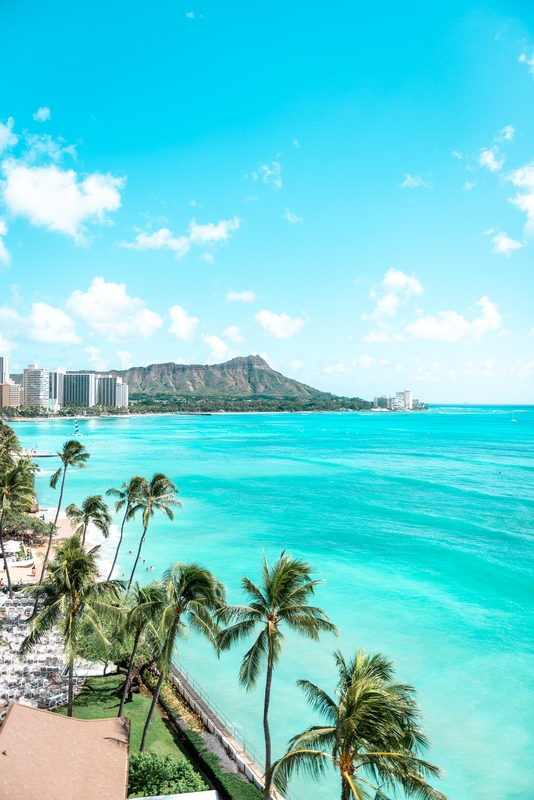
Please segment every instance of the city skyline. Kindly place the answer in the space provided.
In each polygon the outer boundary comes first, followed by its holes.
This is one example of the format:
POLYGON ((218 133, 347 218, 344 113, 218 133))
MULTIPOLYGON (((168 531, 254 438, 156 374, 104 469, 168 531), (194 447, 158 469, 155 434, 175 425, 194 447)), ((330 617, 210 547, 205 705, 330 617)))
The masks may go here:
POLYGON ((66 6, 59 27, 36 2, 4 11, 5 46, 0 57, 4 74, 11 74, 0 104, 0 349, 10 355, 13 373, 34 360, 101 372, 154 363, 221 363, 236 355, 261 354, 275 370, 327 392, 370 399, 405 384, 430 403, 529 403, 534 389, 534 334, 532 253, 534 226, 534 8, 518 2, 452 3, 430 10, 423 3, 362 9, 340 1, 327 14, 314 7, 273 5, 269 18, 239 2, 222 9, 210 1, 200 7, 163 2, 157 22, 130 13, 128 36, 122 34, 124 15, 97 0, 91 12, 66 6), (92 45, 90 53, 74 44, 82 27, 92 45), (59 54, 70 63, 69 73, 62 74, 59 54), (212 53, 208 64, 197 57, 204 49, 212 53), (121 75, 120 93, 110 75, 121 75), (134 56, 142 43, 142 65, 134 56), (122 64, 136 65, 123 76, 122 64), (215 81, 210 64, 219 64, 215 81))

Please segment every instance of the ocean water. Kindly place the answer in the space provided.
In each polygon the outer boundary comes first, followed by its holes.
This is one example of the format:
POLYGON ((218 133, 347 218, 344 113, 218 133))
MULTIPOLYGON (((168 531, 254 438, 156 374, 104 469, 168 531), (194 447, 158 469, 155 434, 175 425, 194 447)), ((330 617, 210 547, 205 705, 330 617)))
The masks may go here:
MULTIPOLYGON (((257 578, 263 551, 273 560, 283 548, 310 561, 324 582, 315 598, 340 628, 339 639, 327 635, 317 644, 289 636, 273 685, 272 722, 275 755, 282 753, 288 738, 316 721, 294 683, 304 676, 333 691, 335 679, 332 652, 338 647, 347 655, 359 648, 387 653, 396 663, 398 678, 416 687, 432 746, 430 758, 447 772, 439 787, 453 800, 533 800, 534 789, 534 408, 440 408, 411 414, 347 414, 169 416, 79 420, 84 443, 92 455, 87 470, 68 474, 65 502, 80 502, 88 493, 99 493, 135 475, 163 471, 177 482, 185 508, 177 510, 175 523, 154 518, 144 548, 141 581, 158 576, 172 561, 196 559, 211 569, 227 584, 231 602, 241 602, 240 575, 257 578)), ((237 669, 244 647, 217 659, 204 642, 192 637, 179 645, 181 661, 254 745, 261 749, 261 688, 247 695, 237 684, 237 669)), ((57 450, 73 430, 69 420, 19 422, 14 426, 24 445, 45 453, 57 450)), ((319 785, 297 781, 291 786, 299 800, 339 797, 335 777, 319 785)), ((117 574, 128 573, 141 528, 137 522, 128 528, 117 574)), ((53 461, 44 459, 37 482, 41 506, 53 505, 57 494, 48 487, 53 461)))

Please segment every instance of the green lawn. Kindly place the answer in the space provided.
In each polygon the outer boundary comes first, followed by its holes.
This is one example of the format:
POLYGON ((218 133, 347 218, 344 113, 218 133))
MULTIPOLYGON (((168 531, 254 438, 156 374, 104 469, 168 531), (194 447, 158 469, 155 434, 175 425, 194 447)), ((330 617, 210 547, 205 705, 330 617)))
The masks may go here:
MULTIPOLYGON (((85 719, 91 719, 115 717, 118 712, 120 701, 119 697, 110 693, 125 680, 122 675, 112 675, 108 676, 88 678, 82 690, 74 702, 74 717, 85 719)), ((160 710, 156 709, 147 737, 145 752, 152 752, 158 755, 170 755, 177 759, 188 758, 177 739, 171 726, 161 715, 160 710)), ((134 694, 132 702, 125 705, 125 716, 129 717, 131 722, 130 745, 130 753, 138 752, 141 740, 143 729, 151 701, 149 696, 141 694, 134 694)), ((66 714, 67 710, 64 706, 57 712, 66 714)))

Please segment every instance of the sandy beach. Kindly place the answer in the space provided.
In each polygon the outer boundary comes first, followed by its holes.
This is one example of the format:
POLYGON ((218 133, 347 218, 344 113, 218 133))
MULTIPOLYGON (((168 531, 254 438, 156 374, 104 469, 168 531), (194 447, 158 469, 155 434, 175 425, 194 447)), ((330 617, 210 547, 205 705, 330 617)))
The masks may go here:
MULTIPOLYGON (((31 547, 32 554, 35 558, 36 575, 32 575, 32 571, 31 567, 18 568, 11 566, 10 573, 12 582, 15 586, 21 579, 23 583, 36 583, 39 579, 40 574, 47 546, 46 540, 42 545, 31 547)), ((52 557, 54 550, 54 544, 71 535, 74 531, 64 512, 61 512, 58 521, 56 534, 53 539, 52 546, 52 557)), ((45 515, 45 522, 53 521, 55 517, 56 509, 41 509, 31 516, 39 517, 45 515)), ((2 558, 0 560, 0 577, 6 585, 7 579, 2 558)))

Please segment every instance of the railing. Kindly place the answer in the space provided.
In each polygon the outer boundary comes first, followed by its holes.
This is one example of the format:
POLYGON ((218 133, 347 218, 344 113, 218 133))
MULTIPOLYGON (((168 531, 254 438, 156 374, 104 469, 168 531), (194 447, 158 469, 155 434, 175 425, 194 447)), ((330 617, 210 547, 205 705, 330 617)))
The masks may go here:
MULTIPOLYGON (((195 694, 205 707, 211 714, 213 718, 214 731, 231 757, 238 765, 242 762, 245 773, 259 788, 263 788, 263 777, 265 769, 265 762, 254 746, 249 743, 235 725, 181 664, 177 661, 171 669, 171 674, 175 681, 184 692, 185 698, 196 712, 200 710, 195 707, 195 698, 191 695, 191 691, 195 694), (224 736, 226 731, 238 745, 242 754, 236 751, 231 742, 227 741, 224 736), (246 766, 242 761, 241 755, 245 754, 252 763, 249 766, 251 774, 247 773, 246 766)), ((284 793, 285 800, 298 800, 293 794, 287 790, 284 793)), ((282 795, 273 789, 273 798, 283 800, 282 795)), ((203 713, 199 714, 203 719, 203 713)))

